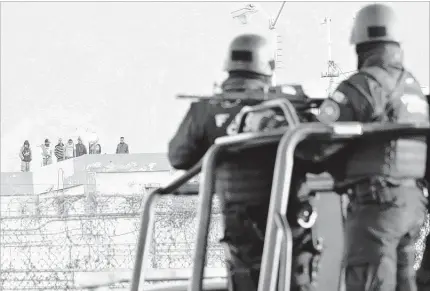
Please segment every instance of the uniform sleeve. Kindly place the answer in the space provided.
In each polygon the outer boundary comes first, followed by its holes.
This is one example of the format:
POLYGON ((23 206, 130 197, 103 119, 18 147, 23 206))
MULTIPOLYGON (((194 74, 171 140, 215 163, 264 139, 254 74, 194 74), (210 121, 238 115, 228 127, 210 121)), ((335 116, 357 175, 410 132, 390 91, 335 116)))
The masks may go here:
POLYGON ((334 122, 346 122, 350 121, 365 122, 371 121, 374 111, 368 87, 360 86, 355 87, 353 84, 358 82, 357 77, 352 80, 349 80, 342 82, 330 97, 324 101, 320 107, 320 111, 316 118, 319 121, 326 124, 330 124, 334 122))
MULTIPOLYGON (((330 97, 324 101, 320 107, 319 114, 316 116, 316 120, 325 124, 331 124, 337 122, 370 122, 374 113, 374 105, 369 93, 369 89, 366 81, 363 76, 355 75, 353 78, 342 82, 330 97), (355 84, 365 84, 356 86, 355 84)), ((348 143, 341 143, 331 144, 329 143, 317 145, 316 144, 303 146, 301 155, 304 156, 303 152, 308 152, 308 155, 320 160, 327 160, 330 156, 330 160, 334 160, 331 157, 345 148, 348 143)))
POLYGON ((169 148, 168 157, 171 164, 174 169, 187 170, 196 164, 204 155, 210 146, 207 141, 204 127, 205 123, 198 119, 202 112, 198 111, 197 103, 192 103, 190 108, 174 136, 169 143, 169 148))

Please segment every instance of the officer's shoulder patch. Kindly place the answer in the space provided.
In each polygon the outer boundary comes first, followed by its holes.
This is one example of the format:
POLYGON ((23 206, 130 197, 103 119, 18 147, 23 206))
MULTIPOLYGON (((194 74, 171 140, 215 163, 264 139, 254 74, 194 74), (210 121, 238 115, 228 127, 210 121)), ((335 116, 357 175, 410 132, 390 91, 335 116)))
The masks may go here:
POLYGON ((326 99, 320 107, 319 110, 319 114, 316 116, 319 121, 323 123, 329 124, 330 123, 336 122, 340 116, 340 108, 338 104, 334 100, 330 99, 326 99))
POLYGON ((338 103, 343 104, 345 104, 347 101, 345 94, 340 91, 337 90, 332 94, 331 99, 332 99, 338 103))

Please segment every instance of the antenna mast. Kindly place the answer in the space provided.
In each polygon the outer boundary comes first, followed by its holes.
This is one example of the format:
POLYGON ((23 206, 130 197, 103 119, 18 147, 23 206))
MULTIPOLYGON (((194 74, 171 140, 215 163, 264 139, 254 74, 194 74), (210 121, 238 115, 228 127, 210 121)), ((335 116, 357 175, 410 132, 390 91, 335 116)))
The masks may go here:
POLYGON ((340 68, 338 66, 334 61, 332 58, 331 41, 331 18, 327 17, 325 17, 322 23, 322 25, 326 25, 327 31, 326 29, 327 36, 328 52, 327 71, 321 73, 321 78, 329 78, 329 84, 327 90, 328 95, 332 95, 334 79, 339 77, 341 72, 340 68))
MULTIPOLYGON (((280 34, 276 33, 276 44, 275 62, 277 70, 282 68, 282 62, 281 57, 283 56, 282 53, 282 37, 280 34)), ((273 31, 275 28, 286 2, 284 1, 281 6, 274 20, 270 19, 269 22, 269 29, 273 31)))

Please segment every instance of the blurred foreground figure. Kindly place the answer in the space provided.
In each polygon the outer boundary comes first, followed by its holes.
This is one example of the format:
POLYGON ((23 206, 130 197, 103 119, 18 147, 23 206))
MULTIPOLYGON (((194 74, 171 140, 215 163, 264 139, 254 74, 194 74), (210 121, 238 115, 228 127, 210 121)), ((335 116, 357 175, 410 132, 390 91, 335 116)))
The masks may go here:
MULTIPOLYGON (((369 140, 338 145, 310 145, 315 147, 308 156, 319 152, 319 156, 316 160, 323 161, 336 155, 337 165, 342 159, 343 167, 327 168, 333 175, 337 192, 349 194, 350 202, 345 227, 346 231, 345 260, 345 277, 346 291, 367 291, 371 290, 386 291, 417 291, 413 266, 415 249, 414 245, 424 221, 427 203, 427 185, 424 179, 426 167, 427 144, 425 137, 415 137, 377 143, 369 140)), ((398 22, 392 9, 385 5, 376 4, 366 6, 359 11, 355 19, 350 41, 355 47, 358 59, 358 72, 340 84, 333 94, 322 103, 317 120, 327 124, 343 121, 402 123, 429 124, 429 115, 428 104, 419 84, 410 72, 405 69, 403 63, 403 55, 398 34, 398 22)), ((426 266, 429 259, 425 259, 422 266, 426 266)))
MULTIPOLYGON (((347 291, 364 291, 368 290, 391 291, 417 291, 413 266, 415 249, 414 245, 424 221, 427 202, 427 189, 424 180, 426 165, 427 144, 425 137, 413 137, 378 143, 367 140, 353 143, 348 149, 343 175, 336 178, 336 184, 341 186, 342 193, 349 193, 350 205, 346 221, 345 280, 347 291)), ((399 23, 393 10, 386 5, 375 4, 366 6, 359 11, 355 19, 350 41, 355 47, 358 59, 358 72, 341 83, 333 95, 322 104, 318 119, 325 123, 344 121, 429 124, 429 115, 428 104, 419 84, 412 74, 404 68, 402 51, 398 31, 399 23)), ((322 155, 329 155, 344 146, 327 146, 322 155)))
MULTIPOLYGON (((225 231, 223 241, 228 247, 227 261, 229 278, 229 290, 238 291, 250 291, 257 290, 264 242, 274 167, 277 150, 277 144, 257 148, 247 149, 234 154, 226 154, 218 165, 216 176, 216 193, 220 196, 225 226, 225 231)), ((255 105, 261 102, 246 101, 239 102, 206 102, 202 101, 193 103, 169 145, 169 160, 175 169, 189 169, 201 159, 217 138, 229 134, 234 134, 237 128, 235 117, 245 105, 255 105)), ((221 86, 222 92, 244 92, 248 90, 262 90, 272 84, 271 79, 275 68, 274 51, 268 40, 258 35, 247 34, 236 37, 231 43, 225 68, 229 75, 221 86)), ((305 179, 305 169, 299 162, 293 180, 293 193, 297 193, 291 197, 288 221, 291 225, 295 242, 292 282, 292 290, 302 291, 309 290, 315 272, 312 268, 317 251, 313 243, 311 231, 298 226, 297 217, 303 205, 307 206, 306 196, 301 188, 305 179)))

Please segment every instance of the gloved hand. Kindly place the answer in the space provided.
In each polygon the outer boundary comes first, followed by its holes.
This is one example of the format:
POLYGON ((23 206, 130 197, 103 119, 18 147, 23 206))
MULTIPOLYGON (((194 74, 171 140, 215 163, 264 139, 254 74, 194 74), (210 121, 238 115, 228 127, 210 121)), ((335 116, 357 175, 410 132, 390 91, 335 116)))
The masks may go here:
POLYGON ((255 112, 250 112, 247 116, 245 122, 244 132, 258 132, 265 131, 279 127, 282 123, 283 119, 279 119, 274 110, 268 110, 261 111, 255 112))

